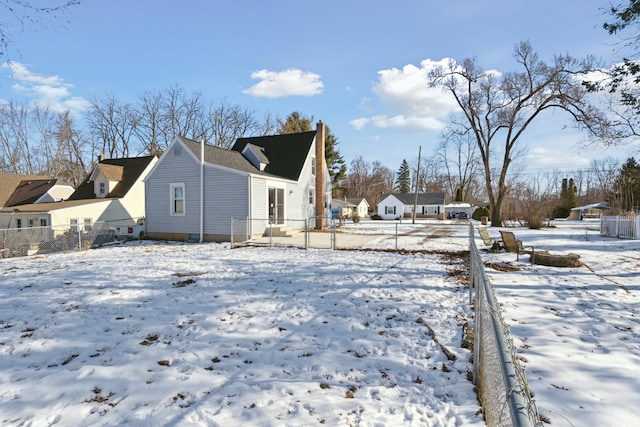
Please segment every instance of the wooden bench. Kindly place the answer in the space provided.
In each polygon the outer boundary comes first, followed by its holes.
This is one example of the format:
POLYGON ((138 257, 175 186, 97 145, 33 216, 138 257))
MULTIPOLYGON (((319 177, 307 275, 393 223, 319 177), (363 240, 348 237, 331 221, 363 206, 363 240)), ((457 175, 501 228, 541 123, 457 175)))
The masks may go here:
POLYGON ((529 254, 533 253, 534 249, 532 246, 528 247, 532 249, 526 249, 521 240, 516 238, 513 232, 499 230, 502 237, 502 241, 507 252, 517 253, 517 260, 519 260, 519 256, 521 253, 525 253, 529 254))

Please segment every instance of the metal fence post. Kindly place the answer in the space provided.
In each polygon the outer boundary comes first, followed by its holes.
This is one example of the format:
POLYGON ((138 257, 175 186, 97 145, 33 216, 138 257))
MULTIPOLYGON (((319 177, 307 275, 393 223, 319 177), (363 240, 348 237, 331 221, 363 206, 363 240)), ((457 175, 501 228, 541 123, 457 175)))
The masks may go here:
POLYGON ((337 238, 336 231, 336 226, 335 219, 330 219, 332 226, 332 249, 334 249, 335 250, 337 245, 336 238, 337 238))
POLYGON ((398 249, 398 223, 395 223, 395 250, 397 253, 398 249))

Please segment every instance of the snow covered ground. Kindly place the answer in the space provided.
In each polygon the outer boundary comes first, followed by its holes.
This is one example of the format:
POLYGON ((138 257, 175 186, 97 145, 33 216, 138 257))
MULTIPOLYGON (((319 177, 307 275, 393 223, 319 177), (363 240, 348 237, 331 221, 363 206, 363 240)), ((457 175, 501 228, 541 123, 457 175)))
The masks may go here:
MULTIPOLYGON (((441 221, 413 226, 402 223, 398 247, 425 251, 406 255, 381 251, 346 251, 257 248, 228 249, 228 245, 137 242, 85 252, 0 260, 0 421, 3 425, 264 426, 337 425, 346 426, 484 426, 468 371, 472 370, 468 350, 462 347, 462 325, 473 318, 468 305, 468 289, 455 279, 466 266, 458 251, 468 249, 468 228, 441 221), (438 342, 457 357, 450 361, 438 342), (427 251, 452 251, 449 255, 427 251)), ((640 322, 638 318, 640 285, 640 242, 599 237, 597 223, 557 222, 556 227, 541 230, 511 229, 526 244, 555 253, 577 252, 586 266, 575 268, 530 266, 526 255, 517 262, 513 253, 484 253, 487 270, 515 339, 541 414, 555 426, 632 426, 640 423, 635 407, 640 400, 640 322)), ((342 230, 370 236, 367 247, 394 249, 396 225, 377 221, 346 226, 342 230)), ((499 237, 498 229, 489 228, 491 236, 499 237)))
MULTIPOLYGON (((500 271, 488 266, 486 270, 520 353, 540 414, 550 420, 553 426, 640 426, 640 306, 640 242, 600 237, 598 222, 558 222, 556 227, 539 230, 517 229, 514 234, 526 244, 558 254, 577 253, 584 265, 577 268, 561 268, 528 265, 529 256, 521 257, 520 269, 514 271, 500 271)), ((484 263, 504 263, 515 264, 515 254, 486 254, 484 263)), ((490 228, 491 237, 499 237, 498 231, 490 228)))
POLYGON ((446 272, 452 266, 465 267, 457 256, 271 248, 228 249, 228 244, 170 244, 142 242, 76 253, 0 260, 0 422, 4 425, 107 425, 306 426, 310 425, 351 426, 441 426, 484 425, 472 384, 467 378, 470 351, 462 348, 462 325, 470 318, 467 289, 446 272), (436 340, 457 357, 449 360, 436 340))

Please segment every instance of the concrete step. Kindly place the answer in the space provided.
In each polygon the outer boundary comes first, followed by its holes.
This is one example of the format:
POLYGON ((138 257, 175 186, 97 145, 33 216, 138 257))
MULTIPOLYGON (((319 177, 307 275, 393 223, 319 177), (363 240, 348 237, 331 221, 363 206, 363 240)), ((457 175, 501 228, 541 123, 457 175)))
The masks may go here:
POLYGON ((288 227, 280 226, 274 226, 270 228, 268 226, 263 234, 263 237, 270 237, 268 236, 277 237, 292 237, 292 233, 290 231, 288 227))

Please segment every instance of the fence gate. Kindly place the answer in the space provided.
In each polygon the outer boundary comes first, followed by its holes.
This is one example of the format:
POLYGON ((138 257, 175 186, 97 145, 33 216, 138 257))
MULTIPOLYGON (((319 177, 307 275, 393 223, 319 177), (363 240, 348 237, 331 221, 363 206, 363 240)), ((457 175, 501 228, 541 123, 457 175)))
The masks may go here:
POLYGON ((308 223, 308 227, 306 231, 307 241, 307 247, 317 249, 335 249, 336 237, 336 223, 334 219, 330 217, 317 217, 315 218, 311 218, 308 223), (319 220, 323 221, 324 226, 322 230, 316 230, 315 226, 319 220))

